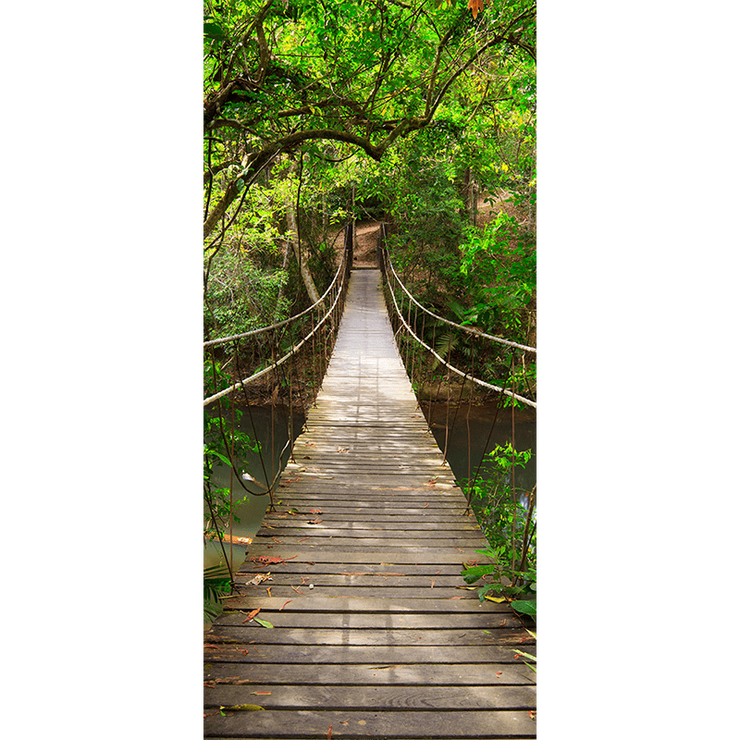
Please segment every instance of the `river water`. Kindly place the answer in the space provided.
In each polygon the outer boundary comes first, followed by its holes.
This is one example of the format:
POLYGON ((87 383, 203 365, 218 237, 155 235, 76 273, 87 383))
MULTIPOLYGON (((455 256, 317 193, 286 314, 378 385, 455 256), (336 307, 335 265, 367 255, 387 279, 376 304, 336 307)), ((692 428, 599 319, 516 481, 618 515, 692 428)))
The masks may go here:
MULTIPOLYGON (((222 468, 214 473, 213 482, 216 487, 233 485, 234 501, 246 496, 247 500, 234 508, 239 521, 234 521, 231 532, 232 541, 224 545, 227 555, 237 568, 246 556, 246 545, 233 541, 238 538, 253 538, 260 526, 269 502, 269 496, 259 494, 270 479, 288 462, 288 450, 281 453, 288 439, 289 429, 287 409, 252 407, 250 411, 244 409, 239 427, 253 439, 262 440, 262 455, 252 454, 241 462, 243 472, 247 472, 255 480, 244 481, 245 487, 254 494, 249 496, 231 477, 230 470, 222 468)), ((456 411, 442 403, 431 403, 424 402, 422 408, 440 449, 444 450, 447 444, 447 459, 457 480, 461 481, 474 477, 484 454, 512 439, 511 412, 505 408, 500 411, 495 425, 491 426, 497 411, 493 405, 467 407, 463 405, 456 411), (445 430, 446 422, 452 427, 448 434, 445 430)), ((517 488, 530 492, 536 481, 536 422, 532 420, 516 421, 513 430, 514 445, 517 450, 531 449, 533 454, 525 468, 517 468, 514 481, 517 488)), ((210 541, 206 547, 204 562, 206 567, 216 565, 223 557, 220 545, 210 541)), ((294 413, 293 420, 294 437, 299 434, 305 419, 303 415, 294 413)), ((487 468, 484 461, 479 474, 484 481, 487 477, 487 468)))

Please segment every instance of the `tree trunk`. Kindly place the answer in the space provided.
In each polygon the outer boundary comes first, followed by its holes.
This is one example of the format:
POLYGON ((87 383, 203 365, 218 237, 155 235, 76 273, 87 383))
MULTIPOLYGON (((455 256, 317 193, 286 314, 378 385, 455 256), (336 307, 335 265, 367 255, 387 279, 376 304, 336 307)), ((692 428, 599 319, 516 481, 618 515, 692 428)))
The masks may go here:
MULTIPOLYGON (((317 302, 320 297, 309 269, 307 259, 302 259, 300 248, 300 240, 298 220, 299 196, 298 196, 295 203, 291 202, 287 206, 286 211, 288 231, 288 239, 292 247, 299 266, 300 273, 307 291, 312 303, 317 302)), ((293 174, 297 173, 298 169, 295 162, 291 162, 289 172, 293 174)))

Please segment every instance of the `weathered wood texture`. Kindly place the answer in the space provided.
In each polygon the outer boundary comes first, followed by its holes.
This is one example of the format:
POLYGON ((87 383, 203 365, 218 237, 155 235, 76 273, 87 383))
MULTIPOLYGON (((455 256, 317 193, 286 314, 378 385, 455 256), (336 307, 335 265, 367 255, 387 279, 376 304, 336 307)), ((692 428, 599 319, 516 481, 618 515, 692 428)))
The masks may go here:
POLYGON ((208 632, 205 650, 205 736, 211 738, 279 738, 297 740, 328 738, 535 738, 535 676, 516 649, 534 653, 534 640, 508 605, 480 601, 459 575, 464 562, 485 560, 477 551, 487 545, 433 439, 420 412, 394 342, 383 301, 378 270, 353 271, 347 303, 332 359, 316 404, 307 417, 307 431, 296 441, 295 458, 282 474, 276 512, 268 513, 237 577, 240 594, 226 601, 226 610, 208 632), (248 616, 255 609, 273 628, 260 625, 248 616), (242 705, 257 705, 259 710, 238 709, 242 705))

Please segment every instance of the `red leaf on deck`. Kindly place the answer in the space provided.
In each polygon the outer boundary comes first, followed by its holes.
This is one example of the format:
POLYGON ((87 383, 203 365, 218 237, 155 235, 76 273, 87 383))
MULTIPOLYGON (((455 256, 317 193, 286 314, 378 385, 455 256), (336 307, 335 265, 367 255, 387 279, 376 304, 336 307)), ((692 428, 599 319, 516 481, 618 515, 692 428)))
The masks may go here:
POLYGON ((324 510, 320 509, 313 509, 309 511, 312 514, 322 514, 324 510))
POLYGON ((330 725, 329 728, 327 736, 327 740, 331 740, 332 729, 332 725, 330 725))
POLYGON ((242 624, 243 623, 250 621, 261 611, 261 607, 252 611, 248 613, 247 619, 243 620, 242 624))
POLYGON ((292 599, 288 599, 281 607, 280 610, 281 612, 285 607, 289 603, 293 600, 292 599))
POLYGON ((293 559, 297 557, 297 555, 292 556, 289 558, 284 559, 280 557, 272 556, 264 556, 260 556, 252 557, 251 560, 255 563, 255 567, 263 567, 274 564, 279 564, 293 559))
POLYGON ((500 677, 501 676, 503 672, 502 671, 498 671, 496 674, 497 677, 500 677))

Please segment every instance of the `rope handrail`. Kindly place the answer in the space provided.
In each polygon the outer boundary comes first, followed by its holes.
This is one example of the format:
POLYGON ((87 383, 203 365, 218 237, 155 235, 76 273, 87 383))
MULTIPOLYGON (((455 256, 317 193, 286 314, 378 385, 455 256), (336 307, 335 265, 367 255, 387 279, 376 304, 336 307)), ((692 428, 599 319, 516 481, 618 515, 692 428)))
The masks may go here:
POLYGON ((321 304, 334 286, 340 274, 346 263, 347 247, 345 246, 339 266, 330 285, 321 297, 313 304, 301 312, 280 322, 239 334, 208 340, 203 343, 204 348, 255 335, 261 333, 279 328, 288 324, 305 315, 321 304))
MULTIPOLYGON (((301 349, 309 339, 313 336, 329 317, 336 306, 343 293, 346 280, 346 270, 342 274, 342 279, 341 284, 333 303, 324 316, 317 324, 310 333, 303 338, 299 343, 290 348, 284 356, 267 367, 240 381, 206 398, 203 403, 204 407, 209 405, 220 398, 231 393, 240 387, 254 381, 270 372, 280 366, 301 349)), ((348 252, 345 248, 345 254, 348 252)), ((344 264, 344 255, 342 261, 344 264)))
POLYGON ((390 267, 395 279, 411 301, 429 315, 447 324, 464 331, 472 335, 484 338, 504 344, 524 351, 536 353, 537 348, 521 344, 485 333, 456 323, 434 313, 420 304, 408 290, 400 279, 396 272, 391 259, 384 249, 386 262, 390 267))
MULTIPOLYGON (((499 392, 534 408, 537 408, 537 403, 529 399, 519 395, 507 389, 490 384, 462 371, 451 365, 434 350, 415 334, 409 325, 405 320, 396 301, 395 295, 389 290, 390 295, 393 301, 395 310, 400 320, 404 327, 412 337, 438 360, 449 369, 458 375, 475 383, 480 386, 492 391, 499 392)), ((477 332, 473 334, 479 335, 477 332)))

